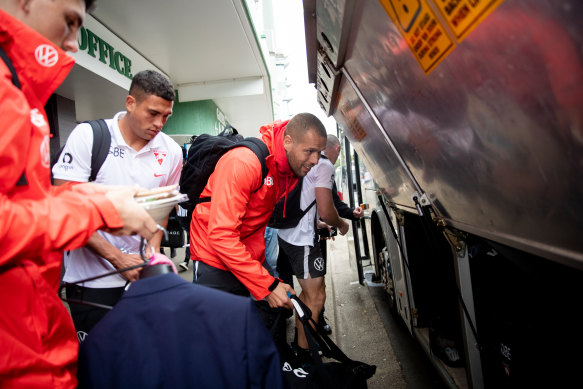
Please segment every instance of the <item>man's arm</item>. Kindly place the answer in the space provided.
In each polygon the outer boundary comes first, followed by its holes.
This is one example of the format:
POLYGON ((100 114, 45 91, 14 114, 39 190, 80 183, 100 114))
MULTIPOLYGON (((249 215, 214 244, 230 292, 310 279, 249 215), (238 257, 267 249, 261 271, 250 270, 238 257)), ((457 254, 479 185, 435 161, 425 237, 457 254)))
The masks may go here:
POLYGON ((329 225, 334 226, 338 228, 341 235, 344 235, 348 232, 349 226, 338 214, 333 202, 332 193, 331 189, 322 187, 316 187, 315 189, 316 203, 318 211, 322 220, 329 225))
MULTIPOLYGON (((115 269, 119 270, 144 263, 141 257, 139 254, 129 254, 123 252, 110 243, 97 232, 95 232, 89 239, 86 245, 91 251, 105 259, 113 265, 115 269)), ((154 234, 149 243, 153 246, 155 251, 159 252, 162 235, 162 231, 159 231, 154 234)), ((130 281, 134 281, 138 279, 141 268, 132 270, 121 274, 130 281)), ((55 179, 54 182, 55 186, 60 186, 69 183, 75 183, 74 181, 70 181, 59 179, 55 179)), ((165 223, 167 225, 168 218, 166 218, 165 223)))
MULTIPOLYGON (((31 137, 22 135, 31 131, 30 115, 16 113, 26 111, 27 103, 22 92, 13 86, 10 80, 2 78, 0 84, 0 116, 3 120, 3 127, 0 133, 0 153, 2 160, 0 167, 0 216, 0 239, 3 249, 0 265, 8 264, 16 258, 52 250, 56 251, 75 249, 85 244, 94 231, 100 228, 108 228, 125 234, 138 232, 149 239, 156 228, 156 224, 143 209, 133 208, 127 204, 137 189, 126 188, 109 193, 110 189, 90 187, 78 188, 69 186, 61 188, 51 188, 41 195, 37 193, 34 198, 26 198, 13 194, 20 192, 15 185, 26 169, 28 156, 22 151, 30 148, 31 137)), ((48 180, 48 171, 44 172, 39 165, 29 166, 28 180, 48 180)))
POLYGON ((240 232, 251 194, 260 186, 262 178, 260 162, 251 150, 241 147, 230 151, 221 158, 217 164, 208 184, 212 190, 207 234, 209 243, 221 261, 233 275, 239 279, 256 299, 260 300, 266 298, 271 305, 291 307, 291 302, 286 294, 287 290, 293 293, 288 284, 278 283, 269 273, 258 260, 254 259, 241 240, 240 232))
POLYGON ((353 213, 354 209, 348 206, 347 204, 340 200, 338 193, 337 187, 334 181, 332 189, 332 194, 334 205, 340 217, 347 219, 355 220, 353 213))

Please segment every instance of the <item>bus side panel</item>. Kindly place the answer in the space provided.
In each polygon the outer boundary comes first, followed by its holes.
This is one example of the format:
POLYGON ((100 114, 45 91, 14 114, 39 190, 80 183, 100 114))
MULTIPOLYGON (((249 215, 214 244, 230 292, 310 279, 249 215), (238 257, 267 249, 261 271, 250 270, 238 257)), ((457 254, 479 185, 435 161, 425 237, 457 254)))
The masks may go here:
POLYGON ((572 0, 558 3, 540 0, 506 0, 489 15, 428 74, 423 71, 405 40, 378 0, 362 0, 355 5, 335 118, 347 126, 349 138, 384 193, 396 203, 412 207, 410 196, 417 186, 427 193, 436 211, 449 224, 466 231, 579 268, 583 268, 583 184, 583 52, 582 1, 572 0), (370 108, 380 126, 376 125, 358 102, 354 91, 347 87, 347 79, 351 79, 357 92, 370 108), (414 178, 403 172, 386 139, 390 140, 414 178))

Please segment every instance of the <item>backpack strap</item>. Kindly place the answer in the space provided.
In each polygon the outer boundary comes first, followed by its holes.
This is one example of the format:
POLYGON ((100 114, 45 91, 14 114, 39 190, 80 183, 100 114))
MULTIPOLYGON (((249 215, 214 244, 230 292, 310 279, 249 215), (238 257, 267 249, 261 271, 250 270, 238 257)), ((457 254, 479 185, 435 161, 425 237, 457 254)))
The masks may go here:
MULTIPOLYGON (((2 47, 0 45, 0 56, 8 68, 11 73, 12 77, 12 83, 19 89, 21 89, 21 85, 15 69, 10 59, 2 47)), ((24 170, 22 174, 15 186, 24 186, 28 184, 24 170)))
POLYGON ((262 179, 261 184, 255 192, 256 192, 261 188, 263 184, 263 180, 264 180, 268 173, 268 168, 266 163, 266 159, 269 155, 269 151, 265 143, 258 138, 254 137, 248 137, 242 142, 244 146, 249 148, 255 153, 261 164, 262 170, 262 179))
POLYGON ((87 121, 91 125, 93 132, 93 140, 91 160, 91 173, 89 178, 89 182, 95 181, 96 177, 108 154, 111 143, 111 135, 105 120, 101 119, 87 121))
POLYGON ((19 89, 21 89, 21 85, 14 67, 10 59, 2 47, 0 45, 0 56, 5 63, 12 75, 12 83, 19 89))

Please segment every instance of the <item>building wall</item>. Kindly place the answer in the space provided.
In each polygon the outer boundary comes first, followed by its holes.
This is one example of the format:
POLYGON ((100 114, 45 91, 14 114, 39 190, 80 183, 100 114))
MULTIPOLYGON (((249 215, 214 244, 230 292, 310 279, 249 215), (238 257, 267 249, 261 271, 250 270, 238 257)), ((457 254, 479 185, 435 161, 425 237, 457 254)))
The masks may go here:
POLYGON ((163 131, 167 134, 172 136, 181 135, 186 136, 199 135, 205 133, 218 134, 228 123, 224 115, 212 100, 202 100, 204 101, 181 102, 175 102, 172 115, 168 120, 163 131))

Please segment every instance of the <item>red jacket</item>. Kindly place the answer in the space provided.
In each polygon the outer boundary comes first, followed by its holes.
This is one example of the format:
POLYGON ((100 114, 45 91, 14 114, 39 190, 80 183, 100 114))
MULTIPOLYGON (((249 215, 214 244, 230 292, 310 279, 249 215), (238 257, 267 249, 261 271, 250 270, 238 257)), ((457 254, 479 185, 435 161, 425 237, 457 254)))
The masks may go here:
POLYGON ((103 227, 118 228, 123 224, 112 203, 100 195, 87 198, 69 186, 56 188, 50 185, 50 171, 49 127, 43 107, 50 96, 67 75, 74 63, 73 59, 39 34, 4 12, 0 9, 0 44, 11 59, 21 84, 21 91, 12 84, 10 72, 4 62, 0 60, 0 215, 0 387, 33 387, 74 388, 76 384, 76 364, 78 343, 71 318, 56 294, 60 279, 62 251, 83 246, 96 229, 103 227), (24 173, 26 185, 16 185, 24 173))
POLYGON ((257 157, 250 149, 243 147, 236 148, 226 153, 218 162, 213 173, 200 197, 211 197, 212 201, 198 204, 194 210, 191 226, 191 257, 216 268, 232 272, 247 288, 255 298, 262 299, 271 293, 268 289, 275 280, 262 265, 265 258, 265 248, 264 231, 274 209, 275 203, 289 192, 297 182, 297 177, 291 173, 283 148, 283 139, 286 122, 276 122, 261 128, 262 139, 266 144, 270 152, 266 162, 269 170, 263 185, 258 191, 262 177, 261 165, 257 157))

